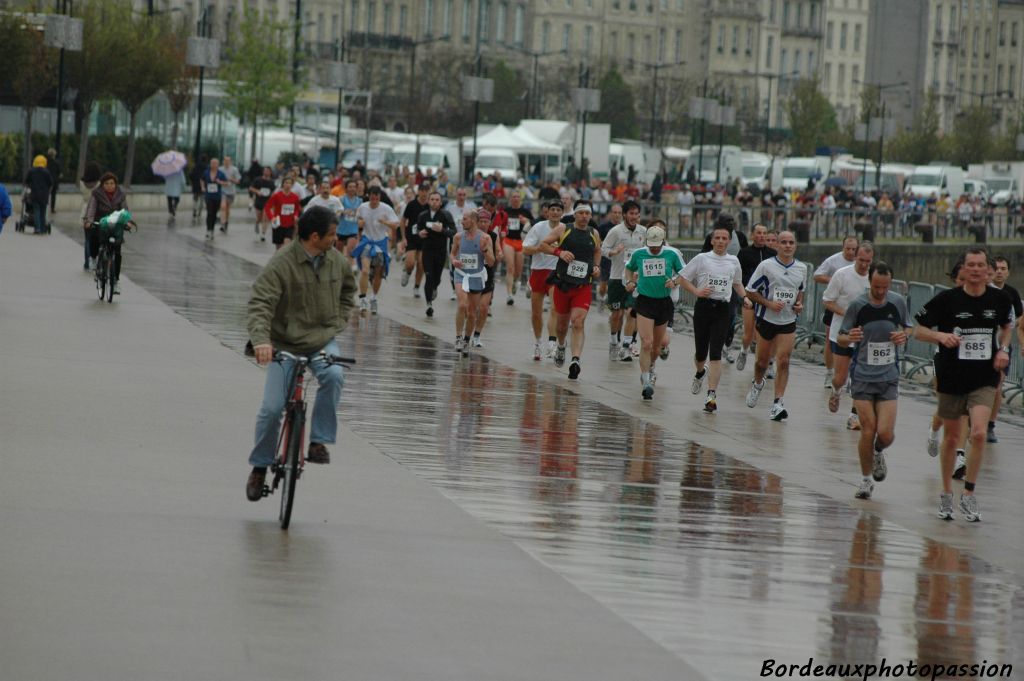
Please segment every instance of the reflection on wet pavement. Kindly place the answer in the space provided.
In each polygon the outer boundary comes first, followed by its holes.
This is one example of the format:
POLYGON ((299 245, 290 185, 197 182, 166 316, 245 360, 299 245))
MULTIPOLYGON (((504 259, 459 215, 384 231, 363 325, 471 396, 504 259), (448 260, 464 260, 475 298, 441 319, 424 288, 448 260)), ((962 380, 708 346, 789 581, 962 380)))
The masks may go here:
MULTIPOLYGON (((765 658, 787 663, 879 663, 881 659, 949 664, 1024 664, 1024 597, 1015 577, 967 554, 805 489, 786 485, 779 477, 639 419, 480 356, 459 360, 450 345, 382 317, 365 319, 343 337, 360 364, 347 377, 340 418, 360 436, 434 485, 464 510, 491 525, 548 567, 715 680, 755 679, 765 658)), ((128 243, 125 273, 187 318, 239 351, 244 343, 244 304, 258 266, 167 230, 156 230, 144 240, 128 243)), ((260 527, 250 528, 248 541, 257 560, 246 567, 248 580, 259 582, 302 565, 276 541, 273 555, 264 555, 260 527)), ((294 547, 299 554, 317 549, 313 547, 294 547)))

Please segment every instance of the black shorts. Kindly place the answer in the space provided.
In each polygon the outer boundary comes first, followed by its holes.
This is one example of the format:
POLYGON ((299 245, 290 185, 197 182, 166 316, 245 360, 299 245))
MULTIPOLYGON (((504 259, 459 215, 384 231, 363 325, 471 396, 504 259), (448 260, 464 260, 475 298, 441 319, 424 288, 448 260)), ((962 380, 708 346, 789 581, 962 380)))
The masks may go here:
POLYGON ((635 300, 634 308, 637 315, 650 319, 654 321, 655 326, 661 326, 669 323, 673 317, 674 307, 672 300, 669 296, 662 298, 651 298, 640 294, 635 300))
POLYGON ((601 281, 606 282, 610 280, 612 261, 608 258, 602 256, 600 266, 600 271, 601 281))
POLYGON ((495 274, 495 268, 485 266, 485 270, 487 271, 487 279, 481 292, 484 294, 489 293, 493 293, 495 286, 494 276, 495 274))
POLYGON ((834 313, 830 310, 826 310, 823 315, 822 321, 825 327, 829 327, 834 317, 834 313))
POLYGON ((775 336, 795 333, 796 325, 796 321, 783 325, 779 325, 762 320, 758 320, 755 327, 762 338, 768 341, 774 340, 775 336))
POLYGON ((422 250, 422 240, 418 233, 413 233, 407 229, 406 234, 406 250, 409 251, 422 250))
POLYGON ((295 227, 282 228, 280 227, 276 227, 272 229, 272 243, 279 245, 284 244, 286 239, 294 239, 295 227))

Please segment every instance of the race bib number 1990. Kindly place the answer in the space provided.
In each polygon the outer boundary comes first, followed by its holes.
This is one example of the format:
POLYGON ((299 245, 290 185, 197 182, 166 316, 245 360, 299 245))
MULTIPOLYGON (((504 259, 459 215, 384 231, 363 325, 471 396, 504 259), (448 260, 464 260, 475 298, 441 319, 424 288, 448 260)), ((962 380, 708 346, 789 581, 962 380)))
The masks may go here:
POLYGON ((797 295, 797 291, 793 289, 778 288, 773 291, 773 300, 782 302, 786 305, 791 305, 795 303, 797 295))

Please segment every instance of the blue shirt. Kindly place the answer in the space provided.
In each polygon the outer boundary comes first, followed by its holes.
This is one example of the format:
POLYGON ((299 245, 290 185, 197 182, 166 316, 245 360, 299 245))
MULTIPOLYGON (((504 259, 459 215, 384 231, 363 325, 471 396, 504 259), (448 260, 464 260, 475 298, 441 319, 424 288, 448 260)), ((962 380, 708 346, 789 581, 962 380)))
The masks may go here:
POLYGON ((5 186, 0 183, 0 231, 2 233, 3 225, 7 218, 11 216, 13 210, 11 201, 5 186))
POLYGON ((205 194, 207 199, 216 199, 220 197, 222 193, 222 187, 216 180, 227 181, 226 175, 218 169, 216 175, 212 176, 209 169, 203 171, 201 176, 202 180, 205 185, 205 194))

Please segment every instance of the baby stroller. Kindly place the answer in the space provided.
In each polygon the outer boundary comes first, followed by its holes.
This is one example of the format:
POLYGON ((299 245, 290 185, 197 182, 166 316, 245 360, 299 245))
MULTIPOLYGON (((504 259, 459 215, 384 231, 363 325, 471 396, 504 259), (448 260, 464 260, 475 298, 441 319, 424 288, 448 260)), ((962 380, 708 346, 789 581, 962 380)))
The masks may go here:
POLYGON ((48 222, 41 227, 34 224, 34 214, 31 204, 31 193, 30 189, 26 187, 22 193, 21 208, 21 215, 14 225, 17 232, 24 232, 27 227, 32 227, 35 234, 49 234, 51 231, 52 223, 48 222))

